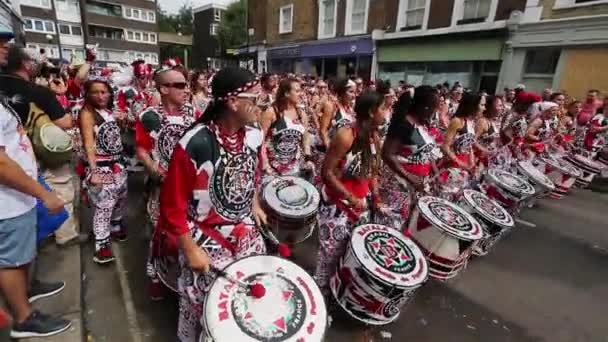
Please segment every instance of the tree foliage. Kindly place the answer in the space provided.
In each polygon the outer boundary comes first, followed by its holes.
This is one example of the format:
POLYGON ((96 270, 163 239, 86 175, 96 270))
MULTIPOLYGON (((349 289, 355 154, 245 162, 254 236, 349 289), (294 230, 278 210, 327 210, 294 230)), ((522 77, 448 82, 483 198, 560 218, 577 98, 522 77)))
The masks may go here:
POLYGON ((247 37, 247 0, 239 0, 238 1, 231 3, 223 14, 222 20, 219 25, 218 38, 223 49, 237 47, 245 44, 247 37))
POLYGON ((177 14, 169 14, 161 8, 159 4, 157 4, 158 8, 158 19, 159 31, 164 32, 181 33, 184 35, 189 35, 193 34, 193 22, 192 7, 190 3, 182 5, 177 14))

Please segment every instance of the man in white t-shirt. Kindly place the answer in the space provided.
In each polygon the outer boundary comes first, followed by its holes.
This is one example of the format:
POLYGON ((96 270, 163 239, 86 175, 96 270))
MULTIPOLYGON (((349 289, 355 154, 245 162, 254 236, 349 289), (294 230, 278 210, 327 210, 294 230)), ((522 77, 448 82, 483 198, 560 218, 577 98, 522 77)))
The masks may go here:
MULTIPOLYGON (((54 335, 69 329, 71 322, 63 319, 49 316, 34 310, 31 305, 32 301, 58 293, 65 287, 65 283, 50 287, 37 285, 33 295, 32 288, 28 289, 28 268, 36 254, 37 217, 36 212, 36 198, 40 199, 52 214, 63 210, 65 202, 53 193, 48 191, 36 181, 37 173, 36 163, 31 143, 26 135, 19 117, 4 99, 0 99, 0 267, 0 291, 6 299, 13 312, 14 321, 11 333, 12 338, 43 337, 54 335)), ((13 37, 12 32, 0 27, 0 66, 6 65, 9 42, 13 37)))

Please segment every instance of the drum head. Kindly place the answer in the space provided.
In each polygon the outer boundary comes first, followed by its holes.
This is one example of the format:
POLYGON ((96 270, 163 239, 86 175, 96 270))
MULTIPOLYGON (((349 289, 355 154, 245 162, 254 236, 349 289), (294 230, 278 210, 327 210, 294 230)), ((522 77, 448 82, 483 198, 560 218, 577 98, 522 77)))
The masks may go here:
POLYGON ((463 195, 464 200, 480 215, 487 220, 495 224, 505 228, 510 228, 514 227, 514 221, 511 215, 499 204, 481 192, 469 189, 465 189, 463 195))
POLYGON ((458 239, 472 241, 481 239, 483 236, 483 231, 479 222, 471 215, 463 209, 454 204, 444 199, 430 196, 423 196, 418 201, 417 206, 420 212, 429 223, 458 239))
POLYGON ((292 218, 298 218, 311 216, 318 210, 320 199, 319 193, 315 187, 304 179, 292 176, 285 176, 281 177, 276 177, 265 186, 262 194, 264 202, 273 210, 281 216, 292 218))
POLYGON ((562 173, 572 177, 577 178, 581 176, 582 174, 578 168, 567 162, 563 160, 552 157, 543 157, 542 159, 545 163, 561 172, 562 173))
POLYGON ((554 190, 555 186, 553 182, 544 174, 539 170, 531 163, 527 161, 517 161, 517 167, 520 172, 531 180, 535 183, 550 191, 554 190))
POLYGON ((523 197, 527 197, 533 195, 535 192, 535 190, 531 184, 524 179, 518 176, 506 171, 499 169, 489 169, 487 173, 491 181, 499 186, 504 189, 512 193, 521 195, 523 197))
POLYGON ((414 242, 395 229, 386 226, 374 224, 366 224, 355 228, 352 233, 351 246, 355 256, 369 273, 387 283, 399 288, 410 288, 419 286, 427 279, 428 267, 422 252, 414 242), (381 272, 377 271, 380 266, 381 272))
POLYGON ((604 165, 594 160, 578 154, 572 154, 567 157, 567 160, 576 166, 587 170, 593 173, 599 173, 604 167, 604 165))
POLYGON ((319 341, 323 340, 327 322, 327 314, 324 299, 313 278, 304 270, 290 261, 274 256, 252 256, 237 261, 225 268, 225 272, 235 278, 250 284, 261 283, 265 288, 267 293, 260 299, 248 295, 240 287, 219 276, 212 285, 206 297, 201 323, 211 338, 216 342, 275 341, 297 342, 302 340, 319 341))

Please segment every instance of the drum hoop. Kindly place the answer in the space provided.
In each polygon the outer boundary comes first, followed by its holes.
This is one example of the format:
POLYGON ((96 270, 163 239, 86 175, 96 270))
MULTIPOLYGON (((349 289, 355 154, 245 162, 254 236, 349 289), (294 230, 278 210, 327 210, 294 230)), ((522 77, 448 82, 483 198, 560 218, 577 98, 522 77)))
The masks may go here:
POLYGON ((320 203, 321 196, 318 190, 309 182, 300 177, 292 176, 283 176, 279 177, 276 177, 265 185, 261 193, 263 203, 280 217, 285 217, 295 219, 300 219, 304 220, 310 217, 316 216, 320 203), (274 196, 276 187, 275 184, 280 182, 291 182, 302 187, 307 193, 307 195, 310 199, 312 205, 308 208, 301 209, 299 210, 293 209, 287 210, 290 212, 282 212, 269 203, 269 198, 276 198, 278 201, 278 197, 274 196))
MULTIPOLYGON (((536 175, 531 172, 524 167, 520 164, 522 162, 518 162, 517 164, 517 168, 520 172, 533 181, 534 183, 539 185, 547 190, 552 191, 555 187, 555 186, 551 180, 539 170, 535 168, 534 169, 538 171, 538 174, 536 175), (541 178, 542 180, 538 179, 541 178)), ((535 167, 531 165, 530 163, 530 166, 535 167)))
POLYGON ((495 169, 490 169, 487 173, 490 181, 498 186, 503 189, 510 192, 519 197, 526 197, 534 195, 535 191, 533 186, 529 182, 518 175, 506 171, 495 169), (501 172, 505 174, 508 174, 522 181, 522 185, 523 184, 527 185, 525 190, 516 189, 506 183, 501 181, 497 176, 497 172, 501 172))
POLYGON ((165 279, 165 278, 161 272, 158 272, 157 263, 158 265, 159 261, 158 258, 154 258, 153 263, 153 267, 157 270, 156 273, 158 277, 158 278, 167 288, 175 293, 179 293, 178 289, 174 288, 173 285, 169 284, 169 281, 165 279))
POLYGON ((514 219, 500 204, 483 193, 479 191, 469 189, 465 189, 463 193, 463 198, 467 203, 476 213, 480 215, 491 223, 495 224, 504 228, 513 228, 515 225, 514 219), (509 218, 507 222, 497 221, 488 213, 484 211, 480 210, 474 205, 475 203, 470 202, 466 194, 468 193, 472 195, 474 192, 481 194, 490 202, 501 210, 505 216, 509 218))
POLYGON ((471 241, 475 241, 483 237, 483 229, 481 225, 471 214, 467 212, 463 209, 458 206, 451 203, 441 198, 430 196, 422 196, 419 200, 417 208, 422 216, 435 228, 459 240, 471 241), (456 209, 470 220, 473 225, 476 223, 479 227, 479 237, 477 238, 468 237, 461 235, 460 231, 455 229, 450 226, 443 224, 435 224, 434 219, 427 215, 424 211, 420 209, 420 202, 424 197, 429 197, 435 200, 440 201, 451 206, 456 209))
MULTIPOLYGON (((203 332, 207 332, 210 337, 212 338, 208 325, 208 320, 202 318, 205 318, 206 310, 208 303, 210 299, 209 293, 214 284, 218 281, 219 277, 217 277, 211 284, 207 293, 204 299, 202 306, 202 314, 199 320, 203 328, 203 332)), ((319 298, 315 298, 318 304, 316 305, 320 308, 324 308, 326 315, 326 317, 324 329, 321 335, 321 342, 325 337, 327 330, 328 326, 327 321, 328 314, 326 301, 324 296, 322 294, 319 298)), ((286 260, 278 256, 266 255, 250 255, 245 257, 241 258, 230 263, 224 268, 224 270, 236 263, 251 258, 263 256, 264 257, 268 257, 278 259, 285 261, 286 260)), ((314 285, 317 286, 315 281, 309 273, 296 263, 289 261, 292 264, 301 270, 303 275, 304 274, 309 277, 313 280, 312 284, 316 284, 314 285)))

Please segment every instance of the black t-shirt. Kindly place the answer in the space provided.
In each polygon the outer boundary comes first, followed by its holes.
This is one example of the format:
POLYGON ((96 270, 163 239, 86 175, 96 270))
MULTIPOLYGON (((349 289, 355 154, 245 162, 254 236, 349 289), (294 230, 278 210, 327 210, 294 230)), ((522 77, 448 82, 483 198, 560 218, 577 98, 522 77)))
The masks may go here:
POLYGON ((24 80, 18 77, 6 74, 0 74, 0 95, 9 98, 9 103, 19 115, 23 124, 27 123, 30 116, 30 104, 33 103, 41 110, 45 112, 52 121, 63 118, 67 113, 57 99, 54 93, 49 89, 24 80))
POLYGON ((413 137, 415 132, 415 127, 404 116, 400 117, 393 115, 387 134, 388 138, 398 139, 403 145, 416 145, 416 142, 413 141, 413 137))

